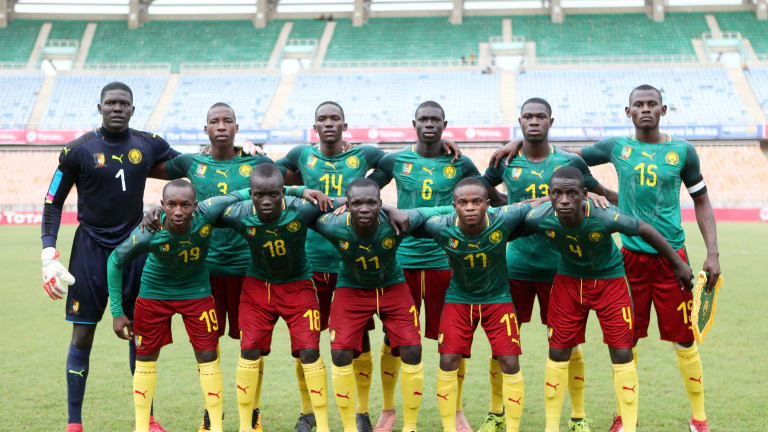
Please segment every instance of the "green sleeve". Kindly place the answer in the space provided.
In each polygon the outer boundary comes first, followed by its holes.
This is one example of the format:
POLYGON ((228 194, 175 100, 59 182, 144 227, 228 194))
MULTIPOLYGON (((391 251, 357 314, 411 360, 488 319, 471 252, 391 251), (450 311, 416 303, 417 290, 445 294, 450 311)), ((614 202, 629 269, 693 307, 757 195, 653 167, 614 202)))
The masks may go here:
POLYGON ((497 167, 492 166, 494 165, 489 165, 485 172, 482 179, 488 186, 493 187, 497 186, 503 182, 503 174, 506 168, 505 164, 501 164, 497 167))
MULTIPOLYGON (((288 202, 287 200, 287 207, 296 211, 300 214, 300 216, 306 223, 310 225, 323 213, 318 206, 308 201, 301 199, 293 199, 288 202)), ((335 199, 329 211, 333 211, 336 207, 335 199)))
POLYGON ((166 162, 165 169, 166 167, 166 173, 169 179, 173 180, 174 179, 186 177, 192 165, 197 154, 193 153, 184 153, 186 154, 181 154, 166 162))
POLYGON ((690 195, 694 197, 701 195, 707 192, 706 184, 700 170, 700 161, 696 151, 693 145, 687 142, 686 143, 686 157, 684 165, 680 173, 680 175, 690 195))
POLYGON ((404 210, 408 215, 410 220, 409 233, 419 230, 424 224, 428 220, 435 216, 453 213, 454 211, 453 206, 439 206, 437 207, 423 207, 415 209, 410 209, 404 210))
POLYGON ((479 172, 473 161, 468 157, 463 156, 459 159, 462 164, 462 171, 463 177, 461 178, 466 178, 473 177, 486 183, 483 177, 479 172))
POLYGON ((300 172, 298 167, 300 158, 304 150, 308 146, 297 146, 292 149, 282 158, 277 161, 276 164, 282 173, 286 170, 291 170, 295 172, 300 172))
POLYGON ((584 182, 587 189, 591 191, 595 189, 599 184, 599 183, 592 175, 590 170, 586 163, 582 158, 575 154, 571 153, 565 153, 567 158, 570 160, 572 166, 580 170, 584 177, 584 182))
POLYGON ((520 231, 519 235, 528 235, 538 233, 540 224, 547 218, 553 214, 553 209, 551 203, 547 202, 534 208, 527 213, 525 217, 525 221, 520 231))
MULTIPOLYGON (((435 214, 430 217, 425 219, 421 226, 411 229, 410 235, 419 238, 429 238, 437 240, 440 236, 441 232, 446 228, 447 212, 442 214, 435 214)), ((429 209, 435 209, 439 207, 429 209)))
POLYGON ((295 197, 301 198, 306 187, 304 186, 284 186, 285 195, 295 197))
POLYGON ((369 145, 364 145, 359 148, 369 167, 374 167, 374 168, 378 166, 378 164, 387 153, 380 149, 376 147, 369 145))
POLYGON ((610 156, 613 149, 617 144, 620 138, 621 137, 609 137, 611 138, 604 139, 591 146, 583 147, 581 150, 581 155, 584 161, 590 166, 592 166, 610 162, 610 156))
POLYGON ((253 203, 249 200, 242 200, 230 205, 231 206, 226 207, 219 217, 215 224, 218 227, 237 229, 240 225, 241 221, 253 212, 253 203))
POLYGON ((312 224, 310 224, 310 227, 330 241, 334 240, 333 234, 336 226, 346 222, 347 212, 337 216, 332 213, 325 213, 312 224))
POLYGON ((217 225, 223 213, 234 204, 249 198, 244 197, 243 191, 247 191, 247 189, 242 189, 223 196, 212 197, 199 203, 196 213, 212 221, 216 225, 217 225))
POLYGON ((505 227, 509 230, 510 234, 508 241, 520 235, 520 233, 525 231, 524 224, 526 217, 532 209, 530 204, 527 203, 522 205, 508 205, 500 207, 496 211, 502 213, 502 221, 505 227))
POLYGON ((119 317, 125 314, 122 307, 122 286, 123 276, 122 267, 133 260, 134 258, 142 253, 149 251, 150 242, 152 234, 147 231, 141 232, 137 227, 126 240, 122 243, 111 253, 107 262, 107 278, 110 303, 110 311, 114 317, 119 317))
POLYGON ((618 232, 630 236, 635 236, 639 235, 639 219, 621 212, 614 205, 604 210, 598 209, 592 204, 595 211, 600 213, 608 231, 613 232, 618 232))
POLYGON ((382 188, 388 184, 392 180, 394 171, 394 166, 397 158, 396 153, 390 153, 378 160, 375 170, 366 178, 368 178, 374 181, 382 188))

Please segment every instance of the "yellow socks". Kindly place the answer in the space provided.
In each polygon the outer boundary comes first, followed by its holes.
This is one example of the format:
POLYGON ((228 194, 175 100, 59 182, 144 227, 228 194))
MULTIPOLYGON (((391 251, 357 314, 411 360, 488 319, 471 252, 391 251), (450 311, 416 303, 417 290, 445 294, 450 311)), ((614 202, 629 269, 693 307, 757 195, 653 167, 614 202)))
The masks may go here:
POLYGON ((423 363, 413 365, 402 363, 401 387, 403 402, 403 431, 417 431, 418 412, 422 396, 424 379, 423 368, 423 363))
POLYGON ((303 364, 303 376, 306 382, 305 386, 308 390, 309 396, 311 400, 311 408, 314 413, 317 427, 317 432, 329 432, 328 419, 328 407, 327 382, 326 369, 321 356, 316 362, 309 364, 303 364))
POLYGON ((703 376, 701 363, 696 343, 694 343, 690 348, 675 349, 677 356, 679 367, 693 412, 693 419, 701 421, 707 420, 704 407, 703 376))
POLYGON ((462 394, 463 386, 465 378, 466 370, 466 358, 461 358, 457 372, 458 387, 456 399, 456 411, 463 411, 462 402, 462 394))
POLYGON ((568 361, 562 362, 557 362, 548 358, 545 370, 545 400, 546 432, 558 432, 563 399, 565 394, 568 380, 568 361))
POLYGON ((505 410, 506 424, 506 432, 518 432, 523 408, 524 396, 524 383, 522 371, 512 374, 503 374, 503 397, 505 410))
POLYGON ((371 376, 373 368, 371 352, 363 352, 352 362, 357 394, 357 413, 369 413, 369 398, 371 383, 371 376))
MULTIPOLYGON (((639 347, 635 346, 632 348, 633 356, 633 360, 635 364, 636 370, 639 370, 638 363, 638 348, 639 347)), ((617 416, 621 416, 621 406, 617 397, 617 408, 616 412, 617 416)))
POLYGON ((613 369, 614 387, 619 403, 623 426, 625 432, 635 432, 637 423, 638 405, 639 386, 636 366, 634 361, 623 364, 613 364, 613 369))
POLYGON ((382 387, 382 400, 383 398, 382 410, 393 410, 395 407, 395 391, 397 379, 401 364, 401 358, 391 355, 391 348, 382 342, 380 358, 380 368, 382 387))
POLYGON ((240 430, 249 430, 251 426, 252 415, 256 389, 259 382, 259 366, 262 359, 253 360, 249 360, 239 357, 236 373, 236 391, 239 410, 240 430))
POLYGON ((583 418, 587 415, 585 413, 584 402, 585 372, 585 365, 583 357, 583 352, 578 345, 572 351, 569 362, 568 373, 568 391, 572 406, 571 418, 583 418))
POLYGON ((497 414, 501 414, 504 410, 503 393, 503 376, 497 359, 490 357, 489 365, 489 375, 491 387, 490 407, 489 412, 497 414))
POLYGON ((222 432, 223 392, 223 381, 218 359, 211 362, 205 363, 198 363, 198 368, 201 386, 206 409, 208 410, 212 432, 222 432))
POLYGON ((339 409, 344 429, 344 432, 357 432, 355 405, 355 382, 352 364, 345 366, 340 366, 332 365, 332 379, 337 405, 339 409))
POLYGON ((260 357, 259 370, 259 377, 257 386, 255 392, 255 396, 253 406, 254 409, 258 409, 260 406, 260 399, 263 379, 265 363, 266 357, 260 357))
POLYGON ((133 379, 133 395, 135 410, 135 430, 139 432, 149 432, 149 425, 153 394, 155 390, 157 378, 156 369, 157 361, 146 362, 137 360, 135 363, 135 371, 133 379))
POLYGON ((311 400, 308 392, 307 385, 305 379, 304 368, 299 358, 295 358, 296 364, 295 371, 297 379, 301 400, 301 414, 309 414, 313 413, 311 400))
POLYGON ((439 411, 442 419, 443 427, 443 432, 456 432, 456 420, 457 402, 453 399, 457 398, 458 390, 457 371, 444 371, 438 368, 437 381, 437 399, 439 411))

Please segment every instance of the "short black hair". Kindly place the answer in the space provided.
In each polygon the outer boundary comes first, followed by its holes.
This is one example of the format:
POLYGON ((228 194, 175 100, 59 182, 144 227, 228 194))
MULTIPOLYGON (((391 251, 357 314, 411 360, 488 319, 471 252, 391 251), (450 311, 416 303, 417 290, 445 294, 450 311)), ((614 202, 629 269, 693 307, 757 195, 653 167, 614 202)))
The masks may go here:
POLYGON ((315 119, 317 116, 317 111, 323 106, 327 105, 331 105, 335 106, 340 110, 341 114, 343 120, 345 120, 345 114, 343 109, 339 103, 332 101, 324 101, 317 106, 315 112, 315 119))
POLYGON ((351 191, 355 188, 359 188, 370 187, 374 188, 378 191, 380 191, 379 185, 374 181, 368 178, 358 178, 352 181, 347 187, 346 195, 348 199, 351 191))
POLYGON ((579 169, 572 166, 564 166, 555 170, 550 179, 550 185, 555 178, 560 178, 578 180, 580 189, 585 187, 583 174, 579 169))
POLYGON ((549 116, 551 117, 552 115, 552 110, 551 106, 546 100, 542 98, 534 97, 535 98, 530 98, 525 101, 522 105, 521 108, 521 113, 527 104, 534 103, 543 105, 546 109, 549 116))
POLYGON ((196 197, 196 188, 187 180, 182 178, 178 178, 170 181, 164 185, 162 193, 163 197, 165 196, 166 190, 170 187, 188 188, 192 190, 196 197))
POLYGON ((228 104, 224 102, 218 102, 214 104, 209 108, 208 113, 215 108, 222 107, 227 108, 232 111, 233 117, 236 122, 236 115, 234 109, 228 104))
POLYGON ((418 113, 420 109, 425 108, 435 108, 439 109, 442 115, 443 120, 445 120, 445 114, 444 110, 440 104, 434 101, 430 100, 427 101, 423 102, 417 107, 417 108, 414 114, 415 118, 418 118, 418 113))
POLYGON ((109 83, 102 88, 100 96, 100 101, 103 101, 106 92, 112 90, 121 90, 125 91, 129 93, 132 101, 133 101, 133 95, 132 91, 129 86, 121 82, 115 81, 109 83))
POLYGON ((660 90, 653 86, 648 84, 643 84, 634 88, 630 93, 629 97, 630 101, 631 101, 633 94, 637 91, 643 91, 647 90, 654 91, 656 92, 659 98, 659 103, 662 104, 663 102, 663 98, 660 90))
POLYGON ((253 170, 251 176, 252 179, 257 178, 268 179, 266 178, 278 177, 283 178, 282 174, 277 166, 273 163, 268 162, 264 162, 256 166, 253 170))
POLYGON ((485 192, 485 197, 488 197, 487 189, 487 185, 482 181, 477 178, 473 177, 466 177, 459 181, 456 185, 454 189, 454 194, 461 188, 467 186, 478 186, 482 188, 485 192))

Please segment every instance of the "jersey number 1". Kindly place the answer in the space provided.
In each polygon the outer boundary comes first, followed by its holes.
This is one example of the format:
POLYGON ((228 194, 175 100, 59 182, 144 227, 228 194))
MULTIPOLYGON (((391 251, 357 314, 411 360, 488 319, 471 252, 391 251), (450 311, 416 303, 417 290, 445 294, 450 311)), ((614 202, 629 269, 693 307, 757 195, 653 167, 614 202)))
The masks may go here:
POLYGON ((124 169, 121 168, 117 173, 115 176, 115 178, 120 178, 121 182, 122 190, 124 192, 126 191, 126 187, 125 178, 124 169))

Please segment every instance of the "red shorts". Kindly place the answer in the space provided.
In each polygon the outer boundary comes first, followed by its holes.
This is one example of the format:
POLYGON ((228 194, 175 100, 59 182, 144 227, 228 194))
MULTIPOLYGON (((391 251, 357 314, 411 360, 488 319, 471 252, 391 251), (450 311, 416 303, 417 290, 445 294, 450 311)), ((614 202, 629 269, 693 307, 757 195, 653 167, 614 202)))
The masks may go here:
POLYGON ((540 313, 541 323, 547 325, 547 315, 550 293, 552 289, 552 283, 509 279, 509 284, 510 290, 518 317, 519 323, 526 323, 531 321, 534 301, 538 297, 540 313))
POLYGON ((470 357, 474 333, 479 323, 483 328, 490 343, 493 356, 521 355, 521 349, 518 323, 513 302, 493 304, 471 304, 445 303, 442 314, 438 341, 440 354, 460 354, 466 357, 470 357))
POLYGON ((287 323, 291 340, 291 351, 296 357, 299 350, 311 348, 318 349, 321 320, 315 288, 312 281, 308 279, 280 284, 273 284, 248 276, 244 280, 240 306, 241 349, 259 349, 264 357, 270 352, 273 329, 279 317, 287 323))
POLYGON ((582 279, 556 274, 554 281, 548 311, 549 339, 550 348, 567 349, 585 342, 585 330, 590 309, 595 311, 602 329, 604 343, 613 348, 633 348, 633 320, 634 316, 628 283, 625 277, 604 279, 582 279))
MULTIPOLYGON (((650 321, 651 303, 656 311, 660 339, 668 341, 682 343, 692 342, 694 338, 690 321, 690 317, 692 305, 692 292, 686 289, 681 290, 673 272, 673 267, 665 258, 659 255, 632 252, 626 249, 622 249, 623 256, 626 273, 631 289, 635 310, 635 316, 636 324, 634 332, 635 339, 647 337, 647 331, 650 321)), ((676 252, 684 261, 688 262, 686 250, 682 248, 676 252)))
POLYGON ((202 298, 185 300, 166 300, 137 298, 134 315, 134 339, 137 355, 148 355, 157 352, 165 345, 172 343, 171 319, 174 314, 181 314, 193 348, 197 351, 203 351, 216 350, 218 343, 218 321, 212 296, 202 298))
POLYGON ((409 287, 404 283, 399 283, 385 287, 373 289, 361 289, 340 287, 336 289, 331 307, 329 334, 332 350, 354 350, 362 353, 362 336, 368 322, 374 314, 378 315, 384 325, 384 329, 389 338, 391 348, 394 354, 399 353, 398 346, 420 345, 421 341, 418 320, 418 312, 409 293, 409 287))
MULTIPOLYGON (((317 291, 321 320, 321 331, 327 329, 330 316, 331 304, 337 281, 338 273, 329 273, 313 272, 313 280, 317 291)), ((365 331, 369 331, 375 329, 375 323, 372 318, 366 323, 365 331)))
POLYGON ((449 286, 452 274, 450 270, 410 269, 404 269, 404 274, 412 296, 416 309, 420 311, 422 299, 424 300, 425 316, 424 324, 425 328, 425 337, 433 340, 437 340, 440 327, 440 318, 445 298, 446 292, 449 286))
POLYGON ((216 313, 220 320, 220 324, 217 335, 222 336, 226 333, 227 321, 229 322, 229 330, 228 335, 234 339, 239 339, 238 313, 240 298, 240 293, 242 288, 243 276, 210 276, 209 280, 211 288, 211 292, 214 300, 216 313))

